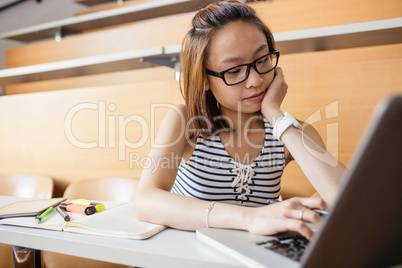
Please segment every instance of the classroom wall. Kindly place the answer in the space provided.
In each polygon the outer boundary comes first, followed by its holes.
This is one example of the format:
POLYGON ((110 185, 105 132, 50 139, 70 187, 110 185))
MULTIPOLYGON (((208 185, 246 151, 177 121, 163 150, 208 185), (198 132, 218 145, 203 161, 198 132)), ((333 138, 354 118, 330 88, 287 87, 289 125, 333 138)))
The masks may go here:
MULTIPOLYGON (((76 3, 70 0, 41 0, 40 3, 37 1, 24 1, 17 4, 2 11, 0 17, 0 33, 3 33, 42 23, 70 17, 78 12, 82 12, 87 9, 87 7, 76 3)), ((5 52, 10 49, 25 45, 22 42, 11 40, 0 39, 0 69, 5 68, 5 52)), ((2 8, 7 4, 16 1, 4 0, 0 3, 2 8)))
MULTIPOLYGON (((22 66, 105 54, 157 46, 163 46, 180 44, 183 38, 191 25, 190 21, 195 12, 188 12, 175 15, 129 23, 119 26, 66 37, 59 43, 52 40, 31 44, 6 51, 6 67, 9 68, 22 66)), ((380 2, 375 0, 346 0, 330 1, 308 0, 274 0, 251 3, 273 32, 282 32, 354 23, 401 17, 402 2, 396 0, 384 0, 380 2)))
MULTIPOLYGON (((6 89, 8 96, 0 96, 0 175, 19 173, 36 173, 49 175, 56 180, 55 196, 60 196, 68 183, 86 178, 113 176, 139 178, 142 170, 134 164, 145 161, 160 121, 170 105, 182 102, 178 84, 174 79, 174 70, 167 67, 150 68, 95 75, 85 75, 69 78, 8 85, 6 89), (153 131, 143 132, 143 126, 153 131), (155 109, 155 103, 161 106, 155 109)), ((289 87, 288 94, 283 104, 283 110, 288 111, 297 118, 311 123, 321 134, 330 151, 344 164, 348 164, 377 102, 389 95, 402 93, 402 44, 384 45, 281 55, 279 64, 284 70, 289 87)), ((16 67, 158 46, 179 44, 187 31, 194 12, 151 19, 66 37, 59 44, 51 40, 43 41, 8 50, 6 55, 7 67, 16 67)), ((304 0, 273 0, 252 4, 274 32, 279 32, 370 21, 401 16, 402 2, 395 0, 376 1, 372 0, 334 1, 304 0)), ((296 164, 292 163, 285 171, 282 187, 285 198, 295 195, 309 196, 315 192, 296 164)))
POLYGON ((56 195, 58 184, 61 188, 70 182, 86 178, 107 177, 125 177, 139 179, 141 172, 141 166, 145 164, 147 154, 151 145, 151 139, 157 132, 159 124, 164 114, 172 105, 180 102, 181 98, 175 81, 157 81, 151 82, 87 88, 74 90, 62 90, 54 92, 44 92, 0 97, 0 119, 1 125, 5 126, 0 133, 1 146, 0 159, 0 174, 26 173, 47 174, 56 180, 56 195))

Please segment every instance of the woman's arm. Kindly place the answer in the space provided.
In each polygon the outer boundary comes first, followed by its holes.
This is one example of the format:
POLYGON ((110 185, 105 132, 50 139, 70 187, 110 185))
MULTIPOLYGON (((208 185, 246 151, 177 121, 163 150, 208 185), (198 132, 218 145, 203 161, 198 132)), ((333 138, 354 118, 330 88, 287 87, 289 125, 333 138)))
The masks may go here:
MULTIPOLYGON (((198 228, 206 226, 206 210, 210 202, 200 200, 176 194, 170 192, 175 180, 182 157, 188 144, 185 129, 187 121, 184 116, 185 112, 185 107, 181 105, 168 112, 161 125, 154 146, 149 155, 149 165, 143 170, 136 198, 136 214, 138 219, 146 221, 185 230, 195 230, 198 228)), ((244 228, 237 219, 242 218, 243 211, 241 207, 221 204, 225 211, 217 216, 213 224, 217 226, 229 228, 244 229, 244 228)), ((220 203, 212 210, 218 210, 221 205, 220 203)))
MULTIPOLYGON (((179 105, 179 109, 173 109, 169 111, 162 123, 155 144, 150 153, 149 160, 155 165, 147 165, 142 174, 136 198, 136 215, 138 219, 171 227, 184 230, 195 230, 202 227, 206 227, 207 215, 207 209, 211 202, 205 201, 176 194, 170 192, 175 180, 179 165, 188 142, 184 133, 186 119, 183 121, 184 107, 179 105)), ((318 225, 320 221, 319 215, 310 209, 315 208, 324 209, 325 205, 320 198, 294 198, 276 204, 255 208, 226 204, 217 202, 214 207, 209 213, 208 226, 218 228, 229 228, 249 231, 258 234, 268 235, 291 230, 300 233, 308 238, 312 237, 313 231, 307 226, 307 222, 318 225), (303 213, 303 219, 299 218, 303 213)))
MULTIPOLYGON (((301 130, 291 126, 283 132, 281 138, 292 157, 298 164, 306 176, 325 201, 330 204, 334 202, 337 192, 340 179, 346 168, 326 150, 325 146, 317 132, 310 126, 305 127, 301 130)), ((264 115, 270 122, 273 125, 284 116, 280 106, 287 92, 287 85, 284 79, 283 73, 281 68, 277 68, 274 80, 271 84, 264 98, 261 110, 264 115)))

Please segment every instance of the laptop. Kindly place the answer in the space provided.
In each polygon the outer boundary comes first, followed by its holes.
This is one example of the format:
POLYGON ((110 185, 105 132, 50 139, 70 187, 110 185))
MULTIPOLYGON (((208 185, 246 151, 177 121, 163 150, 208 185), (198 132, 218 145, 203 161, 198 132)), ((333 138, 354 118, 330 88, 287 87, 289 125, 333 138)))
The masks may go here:
POLYGON ((305 241, 293 233, 280 234, 275 236, 259 236, 244 231, 223 229, 205 228, 197 230, 197 237, 217 249, 237 259, 250 267, 367 267, 379 267, 402 266, 402 95, 390 98, 381 102, 377 107, 355 153, 348 170, 343 178, 337 198, 330 210, 328 215, 323 218, 320 229, 316 231, 311 241, 305 241), (304 248, 303 252, 294 254, 289 252, 289 247, 294 247, 293 243, 299 240, 295 248, 304 248), (286 249, 279 249, 284 243, 286 249))

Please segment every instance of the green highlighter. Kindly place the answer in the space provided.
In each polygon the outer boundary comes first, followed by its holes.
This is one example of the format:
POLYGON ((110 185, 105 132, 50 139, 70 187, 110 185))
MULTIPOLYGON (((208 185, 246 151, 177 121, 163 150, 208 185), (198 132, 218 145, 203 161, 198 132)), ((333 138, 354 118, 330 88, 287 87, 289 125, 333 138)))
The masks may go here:
POLYGON ((54 208, 52 207, 50 207, 48 208, 42 212, 37 215, 34 220, 37 223, 39 223, 43 221, 52 213, 54 208))
POLYGON ((78 199, 76 200, 75 200, 74 204, 86 205, 90 206, 94 206, 96 208, 96 212, 100 212, 104 210, 105 208, 105 206, 103 204, 89 200, 85 199, 78 199))

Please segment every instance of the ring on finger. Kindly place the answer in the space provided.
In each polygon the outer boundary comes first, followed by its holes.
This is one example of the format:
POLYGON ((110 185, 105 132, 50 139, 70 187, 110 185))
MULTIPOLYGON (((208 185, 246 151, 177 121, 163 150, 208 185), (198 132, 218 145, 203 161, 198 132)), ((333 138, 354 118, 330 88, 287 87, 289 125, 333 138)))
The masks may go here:
POLYGON ((302 209, 300 212, 300 217, 298 218, 302 221, 303 221, 304 211, 306 210, 302 209))

